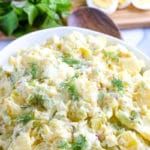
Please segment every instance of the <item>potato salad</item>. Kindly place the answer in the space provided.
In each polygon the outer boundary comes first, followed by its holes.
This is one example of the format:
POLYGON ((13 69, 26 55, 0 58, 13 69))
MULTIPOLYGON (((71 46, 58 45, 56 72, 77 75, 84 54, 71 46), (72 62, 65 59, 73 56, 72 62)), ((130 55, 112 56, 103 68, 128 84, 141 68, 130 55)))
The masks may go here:
POLYGON ((55 36, 42 44, 20 50, 16 55, 9 58, 9 63, 12 69, 6 71, 1 65, 0 72, 0 150, 150 150, 150 70, 144 70, 144 62, 136 57, 129 49, 102 36, 85 35, 77 32, 72 32, 61 37, 55 36))

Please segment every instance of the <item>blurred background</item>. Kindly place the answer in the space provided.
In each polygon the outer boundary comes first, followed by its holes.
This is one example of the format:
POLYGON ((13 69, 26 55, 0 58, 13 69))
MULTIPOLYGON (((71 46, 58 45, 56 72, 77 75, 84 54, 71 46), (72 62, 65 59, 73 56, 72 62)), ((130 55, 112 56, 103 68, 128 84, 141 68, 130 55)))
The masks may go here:
POLYGON ((81 7, 86 6, 95 8, 103 11, 116 23, 119 28, 123 38, 123 40, 127 41, 130 45, 136 46, 146 54, 150 56, 150 0, 20 0, 22 1, 16 0, 0 0, 0 50, 13 40, 25 34, 36 30, 55 27, 60 26, 67 26, 67 19, 70 14, 75 10, 81 7))

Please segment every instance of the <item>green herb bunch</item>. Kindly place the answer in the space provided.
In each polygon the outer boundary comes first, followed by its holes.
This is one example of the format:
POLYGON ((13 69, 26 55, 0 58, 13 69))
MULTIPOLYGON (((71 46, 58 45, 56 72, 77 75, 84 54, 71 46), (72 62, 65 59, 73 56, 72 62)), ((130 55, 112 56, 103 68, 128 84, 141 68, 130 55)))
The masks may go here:
POLYGON ((69 13, 69 11, 71 7, 71 0, 19 0, 0 0, 0 30, 6 34, 7 35, 19 36, 28 32, 33 31, 37 29, 41 29, 53 27, 60 26, 65 24, 64 19, 69 13))

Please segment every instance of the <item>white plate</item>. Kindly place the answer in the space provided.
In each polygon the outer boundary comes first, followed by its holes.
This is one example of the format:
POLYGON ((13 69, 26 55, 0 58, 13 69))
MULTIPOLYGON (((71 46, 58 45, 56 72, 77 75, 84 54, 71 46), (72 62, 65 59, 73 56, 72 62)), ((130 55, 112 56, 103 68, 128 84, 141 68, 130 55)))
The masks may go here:
POLYGON ((64 35, 72 32, 75 31, 82 33, 86 35, 88 34, 95 35, 95 36, 98 35, 106 37, 110 41, 114 43, 122 44, 123 45, 128 49, 134 53, 138 58, 144 61, 145 61, 146 67, 146 69, 150 68, 150 58, 142 53, 141 51, 131 46, 130 46, 123 41, 120 40, 102 33, 99 33, 91 30, 78 28, 74 27, 56 27, 58 28, 54 28, 42 30, 30 33, 19 38, 14 41, 7 46, 3 49, 0 52, 0 66, 4 66, 3 67, 8 65, 8 61, 9 57, 16 54, 20 49, 24 49, 42 43, 48 39, 55 35, 62 36, 64 35))

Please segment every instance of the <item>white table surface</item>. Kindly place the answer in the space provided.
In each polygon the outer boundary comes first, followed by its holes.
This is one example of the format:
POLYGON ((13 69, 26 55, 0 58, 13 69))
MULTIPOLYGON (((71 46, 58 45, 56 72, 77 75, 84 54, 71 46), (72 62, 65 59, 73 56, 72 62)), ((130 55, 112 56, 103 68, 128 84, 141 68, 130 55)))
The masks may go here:
POLYGON ((150 28, 145 28, 141 29, 127 30, 121 31, 122 33, 122 35, 125 41, 130 44, 130 45, 135 46, 141 50, 147 55, 150 56, 150 28))
MULTIPOLYGON (((139 29, 125 30, 123 30, 121 31, 123 38, 126 42, 133 46, 135 46, 141 50, 147 55, 150 56, 150 28, 145 28, 141 29, 143 28, 139 29)), ((6 40, 4 41, 0 41, 0 50, 12 41, 6 40)))

